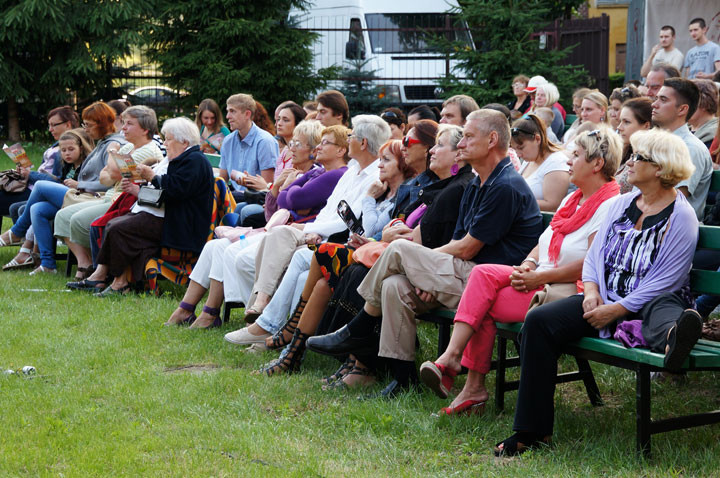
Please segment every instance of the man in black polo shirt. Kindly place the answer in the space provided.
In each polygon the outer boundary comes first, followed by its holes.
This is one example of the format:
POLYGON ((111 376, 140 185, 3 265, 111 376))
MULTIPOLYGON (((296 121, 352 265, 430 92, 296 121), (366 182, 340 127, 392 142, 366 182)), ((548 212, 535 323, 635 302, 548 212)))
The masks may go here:
POLYGON ((483 108, 468 115, 462 139, 458 146, 460 158, 470 164, 478 175, 470 184, 464 194, 453 240, 440 248, 430 249, 410 241, 400 240, 392 242, 377 261, 359 287, 358 292, 366 301, 364 308, 350 323, 333 334, 310 338, 307 344, 311 350, 332 355, 366 352, 374 345, 372 330, 381 322, 379 356, 391 359, 394 380, 382 394, 390 397, 416 380, 415 359, 415 316, 437 307, 457 307, 471 270, 478 263, 516 264, 521 262, 536 244, 542 231, 542 220, 536 201, 526 182, 514 169, 507 154, 511 132, 506 117, 500 112, 483 108))

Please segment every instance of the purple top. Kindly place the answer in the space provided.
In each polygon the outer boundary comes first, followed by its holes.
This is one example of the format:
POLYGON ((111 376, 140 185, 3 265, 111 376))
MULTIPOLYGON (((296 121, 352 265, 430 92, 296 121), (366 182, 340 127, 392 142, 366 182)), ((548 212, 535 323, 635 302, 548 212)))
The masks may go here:
POLYGON ((327 172, 321 167, 313 168, 294 181, 291 186, 280 192, 277 198, 278 207, 287 209, 293 212, 299 210, 310 209, 309 215, 315 215, 324 207, 328 198, 332 192, 340 178, 348 168, 344 166, 327 172))
MULTIPOLYGON (((608 304, 617 302, 631 312, 637 312, 649 301, 654 298, 661 292, 669 291, 676 292, 689 286, 689 276, 698 236, 698 223, 694 210, 682 193, 678 192, 673 211, 670 216, 666 230, 656 254, 644 254, 633 259, 635 272, 642 270, 642 274, 623 298, 606 284, 606 249, 608 242, 613 239, 615 232, 614 227, 617 221, 623 217, 627 208, 640 193, 632 192, 623 195, 609 208, 607 216, 601 225, 585 259, 582 277, 583 282, 592 282, 598 285, 600 294, 604 303, 608 304)), ((609 337, 608 330, 603 330, 600 337, 609 337)))

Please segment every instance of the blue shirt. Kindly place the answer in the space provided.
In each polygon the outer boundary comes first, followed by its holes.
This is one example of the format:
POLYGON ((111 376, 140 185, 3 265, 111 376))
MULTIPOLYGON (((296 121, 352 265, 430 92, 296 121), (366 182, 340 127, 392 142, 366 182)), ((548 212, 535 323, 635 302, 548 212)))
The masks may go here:
MULTIPOLYGON (((224 138, 221 150, 221 156, 219 168, 227 171, 229 176, 232 171, 246 172, 250 175, 259 175, 261 171, 275 168, 279 152, 277 141, 266 131, 259 128, 253 123, 247 135, 242 140, 236 130, 224 138)), ((236 190, 244 190, 244 187, 230 180, 236 190)))
POLYGON ((525 179, 515 171, 510 160, 507 156, 498 164, 484 184, 481 184, 479 176, 472 180, 465 190, 461 204, 453 239, 460 240, 467 234, 485 244, 472 260, 476 263, 486 263, 512 265, 519 264, 536 245, 543 230, 541 214, 536 200, 525 179))

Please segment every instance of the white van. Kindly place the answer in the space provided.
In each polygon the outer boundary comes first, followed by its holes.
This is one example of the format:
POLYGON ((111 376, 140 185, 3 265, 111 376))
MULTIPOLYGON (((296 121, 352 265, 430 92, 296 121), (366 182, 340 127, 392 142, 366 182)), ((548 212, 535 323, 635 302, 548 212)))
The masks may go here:
MULTIPOLYGON (((333 66, 349 67, 349 60, 368 60, 362 70, 373 71, 376 78, 373 83, 382 87, 382 94, 394 104, 429 104, 441 102, 436 81, 455 69, 455 63, 425 43, 423 30, 436 29, 445 29, 445 35, 449 38, 461 40, 469 47, 473 47, 468 29, 455 27, 452 16, 446 13, 452 7, 458 6, 456 1, 434 0, 397 0, 390 2, 386 0, 312 0, 307 11, 291 10, 290 23, 297 28, 306 29, 319 34, 313 48, 315 71, 333 66)), ((339 81, 331 87, 341 86, 339 81)))

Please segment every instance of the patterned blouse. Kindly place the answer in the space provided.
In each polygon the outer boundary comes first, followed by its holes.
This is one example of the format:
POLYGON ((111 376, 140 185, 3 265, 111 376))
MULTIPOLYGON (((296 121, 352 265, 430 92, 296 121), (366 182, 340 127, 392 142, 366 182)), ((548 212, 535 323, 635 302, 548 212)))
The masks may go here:
POLYGON ((655 260, 662 241, 669 225, 669 219, 675 205, 675 201, 659 213, 653 216, 649 216, 644 219, 641 230, 636 230, 635 225, 642 214, 636 204, 637 198, 635 198, 620 217, 613 223, 608 232, 604 247, 605 267, 605 279, 608 291, 612 291, 620 297, 624 297, 631 293, 640 283, 655 260))

